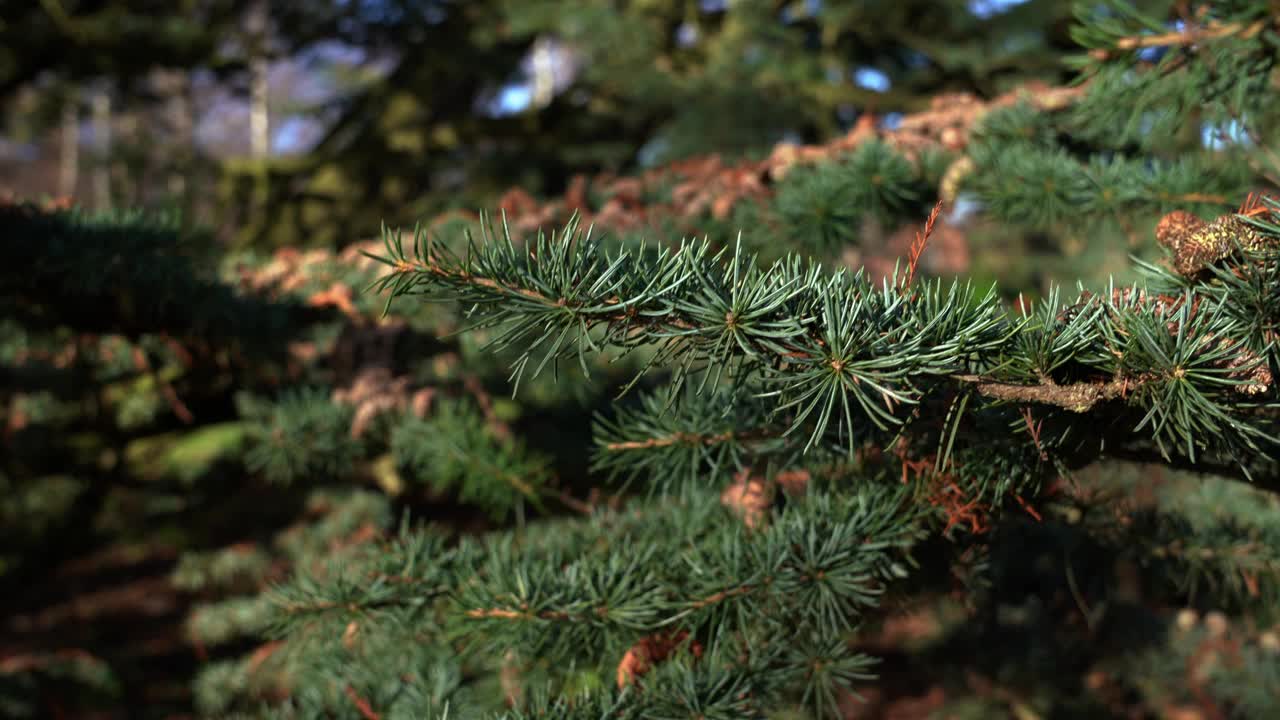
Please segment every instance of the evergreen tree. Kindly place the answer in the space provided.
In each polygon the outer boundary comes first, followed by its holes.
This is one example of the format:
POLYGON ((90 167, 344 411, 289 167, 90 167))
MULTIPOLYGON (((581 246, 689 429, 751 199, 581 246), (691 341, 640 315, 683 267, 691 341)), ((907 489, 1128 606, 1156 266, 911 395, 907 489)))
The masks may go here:
MULTIPOLYGON (((845 135, 733 158, 737 128, 706 142, 721 151, 627 174, 584 175, 556 197, 513 189, 481 220, 454 213, 343 251, 208 254, 171 224, 145 217, 6 207, 5 256, 24 272, 3 274, 6 451, 0 465, 6 543, 7 631, 17 638, 0 661, 0 707, 16 716, 85 711, 113 694, 122 714, 155 701, 136 678, 158 672, 119 641, 68 630, 50 587, 69 575, 93 589, 121 570, 105 551, 168 543, 185 551, 165 586, 185 593, 171 608, 200 661, 190 697, 201 716, 306 718, 633 717, 1266 717, 1280 701, 1277 346, 1280 203, 1275 197, 1277 15, 1267 2, 1131 4, 1117 0, 1080 7, 1072 28, 1080 83, 1007 88, 973 79, 974 95, 941 96, 888 124, 869 115, 845 135), (1010 237, 1033 238, 1071 258, 1077 289, 1015 275, 1011 287, 948 278, 947 244, 983 250, 1010 237), (1105 279, 1115 244, 1136 255, 1123 282, 1105 279), (956 205, 980 207, 978 222, 961 226, 956 205)), ((521 3, 529 23, 569 23, 540 3, 521 3)), ((790 17, 857 18, 796 2, 790 17)), ((952 79, 981 52, 938 63, 952 79)), ((605 72, 583 76, 601 94, 618 80, 605 72)), ((81 608, 108 607, 107 594, 82 591, 81 608)), ((719 21, 729 48, 742 13, 719 21)), ((658 113, 693 138, 707 129, 658 113)))
MULTIPOLYGON (((478 537, 402 522, 397 531, 270 590, 274 669, 291 689, 277 716, 734 717, 857 714, 852 692, 864 690, 883 707, 909 699, 891 689, 909 680, 938 687, 918 702, 956 716, 1072 717, 1197 712, 1262 718, 1278 700, 1274 515, 1277 466, 1275 303, 1280 201, 1247 190, 1273 184, 1275 16, 1265 2, 1145 9, 1114 3, 1081 11, 1074 35, 1085 47, 1082 90, 1032 92, 961 123, 947 172, 930 174, 927 147, 908 155, 870 133, 799 156, 775 188, 742 191, 774 242, 802 240, 768 263, 731 235, 671 242, 615 240, 571 216, 559 231, 521 230, 496 217, 463 241, 429 230, 386 233, 378 291, 452 301, 495 353, 512 353, 512 388, 561 371, 588 374, 602 356, 640 365, 624 394, 596 420, 591 455, 596 477, 618 481, 578 517, 546 516, 478 537), (1165 250, 1166 263, 1138 260, 1142 281, 1064 292, 1053 287, 1013 309, 995 290, 923 277, 921 261, 938 217, 936 208, 896 269, 883 278, 804 259, 847 243, 866 214, 910 213, 958 189, 973 193, 991 219, 1019 228, 1083 228, 1108 219, 1146 229, 1165 250), (1178 471, 1156 483, 1134 463, 1178 471), (1227 141, 1205 142, 1200 128, 1230 128, 1227 141), (907 645, 901 627, 923 623, 907 645)), ((528 493, 500 471, 486 474, 490 493, 528 493)), ((769 164, 711 174, 757 183, 769 164)))

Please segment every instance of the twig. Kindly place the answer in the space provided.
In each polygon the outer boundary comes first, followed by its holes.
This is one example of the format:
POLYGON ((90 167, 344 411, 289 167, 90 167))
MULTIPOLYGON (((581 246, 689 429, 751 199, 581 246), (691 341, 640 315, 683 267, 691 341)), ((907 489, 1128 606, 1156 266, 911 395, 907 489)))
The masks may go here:
POLYGON ((1259 20, 1247 26, 1240 23, 1217 24, 1213 23, 1200 27, 1189 24, 1183 30, 1159 34, 1129 36, 1120 38, 1114 44, 1114 48, 1110 49, 1099 48, 1090 52, 1091 57, 1100 60, 1106 60, 1114 56, 1119 51, 1125 52, 1147 48, 1167 46, 1184 46, 1207 40, 1221 39, 1238 35, 1246 39, 1255 36, 1265 28, 1268 23, 1264 20, 1259 20))
POLYGON ((346 695, 352 702, 364 720, 381 720, 381 716, 372 707, 368 701, 358 695, 354 688, 350 685, 346 685, 344 689, 346 695))
POLYGON ((1064 553, 1065 571, 1069 589, 1091 633, 1094 629, 1095 625, 1092 612, 1080 591, 1077 583, 1069 556, 1064 553))
POLYGON ((977 391, 985 396, 1000 400, 1028 402, 1059 407, 1077 413, 1089 412, 1100 402, 1108 401, 1124 395, 1131 385, 1141 384, 1142 379, 1124 378, 1103 382, 1081 382, 1065 385, 1048 382, 1037 385, 1022 385, 990 381, 975 375, 960 375, 952 378, 959 381, 972 384, 977 391))
POLYGON ((195 418, 191 411, 179 397, 170 384, 159 376, 141 348, 135 348, 133 354, 136 367, 141 371, 148 373, 160 389, 174 413, 184 424, 191 424, 195 418))

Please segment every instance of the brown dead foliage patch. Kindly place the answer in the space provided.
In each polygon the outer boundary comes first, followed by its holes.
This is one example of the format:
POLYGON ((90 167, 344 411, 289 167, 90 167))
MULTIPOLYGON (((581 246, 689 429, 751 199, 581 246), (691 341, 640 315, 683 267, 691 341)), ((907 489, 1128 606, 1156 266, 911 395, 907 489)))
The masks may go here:
POLYGON ((871 141, 880 140, 913 160, 929 149, 944 149, 962 154, 978 121, 991 110, 1023 102, 1050 112, 1067 108, 1084 92, 1083 86, 1064 88, 1032 83, 988 101, 966 93, 937 96, 926 110, 906 116, 892 130, 878 125, 873 115, 864 115, 846 134, 819 145, 778 144, 764 160, 728 162, 716 154, 684 159, 627 178, 611 173, 574 177, 563 195, 541 203, 521 188, 508 191, 497 204, 512 229, 519 235, 565 223, 574 211, 585 221, 607 227, 614 232, 656 227, 663 221, 674 221, 677 227, 695 229, 690 223, 707 216, 720 220, 728 219, 740 203, 766 203, 773 197, 775 185, 795 167, 836 159, 871 141), (592 206, 591 197, 602 198, 597 206, 592 206))
MULTIPOLYGON (((655 665, 665 660, 690 638, 686 630, 677 630, 649 635, 636 642, 624 655, 616 670, 616 683, 619 688, 635 683, 655 665)), ((702 647, 698 642, 694 641, 689 644, 690 651, 696 659, 702 655, 702 647)))

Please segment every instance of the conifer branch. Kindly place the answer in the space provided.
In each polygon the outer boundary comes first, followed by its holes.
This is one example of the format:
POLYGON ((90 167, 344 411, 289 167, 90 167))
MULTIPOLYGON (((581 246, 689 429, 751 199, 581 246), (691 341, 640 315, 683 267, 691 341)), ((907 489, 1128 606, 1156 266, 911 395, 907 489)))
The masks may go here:
POLYGON ((676 433, 668 436, 648 438, 644 440, 620 441, 603 443, 601 447, 606 451, 613 452, 659 448, 678 444, 689 445, 713 445, 737 439, 742 439, 743 435, 729 432, 707 435, 701 435, 686 433, 676 433))
POLYGON ((971 384, 982 395, 998 400, 1014 402, 1031 403, 1061 408, 1079 414, 1090 412, 1100 403, 1123 397, 1130 391, 1139 388, 1142 383, 1142 377, 1107 381, 1083 382, 1061 385, 1050 381, 1037 385, 1025 385, 996 382, 974 375, 954 376, 959 381, 971 384))
MULTIPOLYGON (((825 274, 816 266, 803 267, 792 257, 760 270, 735 247, 712 256, 705 244, 685 244, 651 254, 608 253, 600 242, 571 225, 558 235, 541 236, 528 249, 517 249, 509 235, 483 246, 472 244, 465 262, 416 237, 412 257, 397 241, 387 241, 389 274, 378 285, 396 295, 433 293, 462 300, 480 325, 505 327, 497 342, 530 344, 513 371, 517 380, 536 350, 542 354, 538 369, 564 356, 658 346, 657 360, 674 363, 677 385, 696 372, 751 381, 761 396, 779 398, 780 404, 767 414, 783 424, 782 438, 801 430, 808 435, 806 450, 823 441, 829 427, 850 447, 859 426, 886 431, 910 421, 900 410, 967 387, 989 401, 1054 408, 1085 416, 1117 401, 1142 407, 1147 414, 1133 432, 1147 432, 1166 458, 1172 446, 1193 459, 1199 449, 1264 453, 1273 436, 1255 426, 1224 392, 1251 388, 1249 374, 1261 359, 1242 359, 1238 325, 1227 308, 1194 283, 1177 296, 1113 291, 1101 302, 1087 294, 1066 307, 1049 307, 1040 318, 1003 316, 992 296, 973 298, 957 285, 945 290, 939 283, 910 289, 897 280, 876 288, 861 275, 825 274), (1048 348, 1033 349, 1046 332, 1073 343, 1070 353, 1046 366, 1048 348), (1169 401, 1193 403, 1201 409, 1190 416, 1163 405, 1169 401), (1074 356, 1075 377, 1054 377, 1054 369, 1074 356), (1195 427, 1203 420, 1220 429, 1211 439, 1195 427), (1066 317, 1089 318, 1068 327, 1066 317)), ((601 450, 658 450, 697 439, 703 446, 740 440, 736 434, 681 432, 614 440, 601 450)), ((1228 258, 1230 249, 1210 256, 1198 241, 1185 243, 1201 264, 1228 258)), ((1247 248, 1256 249, 1268 244, 1249 229, 1247 248)), ((1212 231, 1224 237, 1235 230, 1216 225, 1212 231)))
POLYGON ((1216 40, 1233 37, 1249 39, 1263 31, 1273 21, 1266 19, 1261 19, 1248 24, 1237 22, 1220 23, 1212 21, 1202 25, 1190 22, 1183 29, 1164 33, 1133 35, 1116 38, 1113 42, 1113 49, 1096 48, 1090 51, 1090 56, 1097 60, 1108 60, 1120 53, 1148 48, 1172 46, 1189 46, 1209 40, 1216 40))

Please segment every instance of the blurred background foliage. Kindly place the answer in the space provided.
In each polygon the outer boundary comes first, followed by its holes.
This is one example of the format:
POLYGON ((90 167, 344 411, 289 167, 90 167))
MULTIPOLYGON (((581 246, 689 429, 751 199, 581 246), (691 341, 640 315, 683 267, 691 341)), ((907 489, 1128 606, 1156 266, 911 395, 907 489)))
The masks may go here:
POLYGON ((0 94, 5 106, 0 188, 83 198, 97 206, 176 207, 216 228, 223 240, 260 247, 295 245, 334 247, 374 234, 382 221, 398 225, 451 208, 474 210, 515 184, 535 194, 560 193, 577 173, 625 172, 697 154, 720 153, 728 159, 761 154, 780 141, 815 142, 838 135, 868 112, 889 118, 923 108, 942 91, 994 96, 1032 78, 1056 84, 1070 77, 1060 58, 1071 49, 1069 1, 878 0, 827 3, 822 0, 588 0, 568 6, 555 0, 322 0, 183 0, 179 2, 5 0, 0 7, 0 94))

